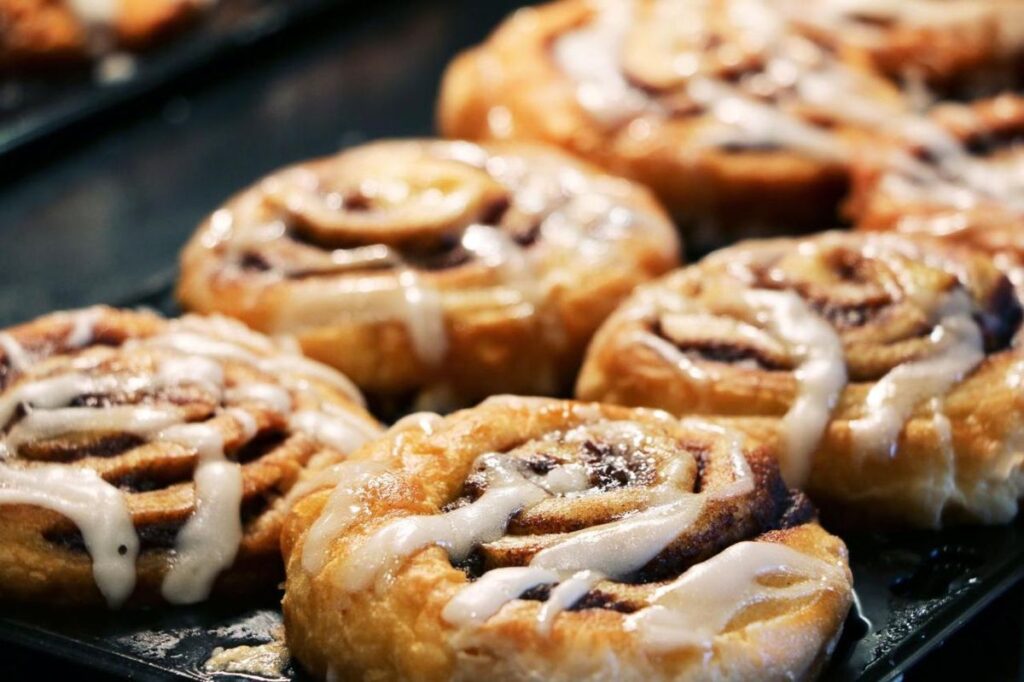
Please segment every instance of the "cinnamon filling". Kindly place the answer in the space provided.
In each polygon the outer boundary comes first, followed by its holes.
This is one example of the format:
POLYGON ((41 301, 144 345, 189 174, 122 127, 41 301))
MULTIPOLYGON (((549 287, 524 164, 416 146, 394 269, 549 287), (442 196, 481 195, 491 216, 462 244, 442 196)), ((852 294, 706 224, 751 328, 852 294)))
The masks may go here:
MULTIPOLYGON (((582 491, 556 495, 513 514, 503 537, 480 545, 453 564, 475 581, 494 569, 528 565, 541 551, 557 546, 572 534, 627 517, 648 506, 657 485, 668 485, 668 469, 681 458, 689 461, 690 492, 713 491, 724 475, 721 462, 715 463, 705 445, 697 442, 685 443, 646 434, 632 438, 626 430, 618 437, 611 437, 616 430, 591 427, 597 432, 581 437, 572 432, 553 434, 524 444, 500 456, 538 477, 548 477, 559 468, 563 473, 577 466, 588 487, 582 491)), ((754 483, 752 493, 735 498, 712 499, 692 529, 679 528, 680 537, 634 573, 601 583, 566 610, 604 609, 632 614, 648 605, 646 585, 669 580, 732 545, 771 530, 786 528, 805 523, 814 517, 814 509, 801 493, 788 490, 768 457, 750 461, 754 483)), ((489 490, 486 457, 466 480, 462 494, 441 511, 447 513, 477 502, 489 490)), ((545 602, 549 598, 554 584, 541 584, 526 590, 519 599, 545 602)))
POLYGON ((772 371, 787 371, 793 366, 786 349, 769 336, 749 326, 732 320, 704 315, 690 319, 686 316, 663 316, 653 324, 652 333, 669 341, 682 352, 695 355, 706 361, 726 364, 739 365, 751 363, 761 370, 772 371))

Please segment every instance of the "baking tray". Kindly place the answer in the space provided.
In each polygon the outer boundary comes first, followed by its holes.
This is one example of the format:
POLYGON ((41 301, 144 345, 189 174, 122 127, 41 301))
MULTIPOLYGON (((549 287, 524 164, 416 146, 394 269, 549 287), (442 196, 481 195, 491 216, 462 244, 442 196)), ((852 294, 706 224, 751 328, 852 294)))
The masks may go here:
POLYGON ((150 49, 132 55, 133 71, 128 77, 104 81, 96 73, 99 61, 59 65, 0 76, 0 157, 50 137, 55 133, 84 122, 198 70, 212 67, 219 60, 249 51, 300 22, 310 20, 319 13, 343 4, 348 0, 221 0, 209 13, 150 49))
MULTIPOLYGON (((274 168, 371 138, 432 133, 434 100, 442 69, 457 51, 480 41, 518 2, 511 0, 407 0, 395 3, 353 3, 349 11, 328 12, 283 33, 214 74, 178 80, 125 102, 124 115, 95 117, 89 126, 72 126, 59 139, 44 133, 35 147, 55 148, 43 161, 34 153, 15 166, 0 166, 0 327, 53 310, 101 302, 176 312, 170 294, 177 252, 201 218, 227 196, 274 168)), ((1024 575, 1024 521, 1006 527, 847 536, 860 604, 850 616, 825 678, 836 680, 890 680, 898 677, 1024 575)), ((0 612, 0 639, 38 652, 35 660, 61 658, 74 667, 135 679, 204 679, 203 665, 214 648, 266 642, 279 631, 278 595, 271 594, 250 604, 177 608, 128 613, 78 613, 4 607, 0 612)))
MULTIPOLYGON (((823 680, 873 682, 895 680, 1024 576, 1024 518, 1008 526, 955 528, 946 530, 843 535, 849 547, 857 597, 823 680)), ((85 617, 60 611, 6 610, 0 618, 0 638, 82 666, 140 680, 307 679, 296 667, 288 667, 281 678, 206 672, 205 665, 215 648, 268 643, 281 635, 281 620, 274 594, 250 604, 229 606, 205 605, 122 613, 95 613, 85 617)), ((173 272, 165 274, 119 305, 152 308, 171 316, 178 313, 172 294, 173 272)))

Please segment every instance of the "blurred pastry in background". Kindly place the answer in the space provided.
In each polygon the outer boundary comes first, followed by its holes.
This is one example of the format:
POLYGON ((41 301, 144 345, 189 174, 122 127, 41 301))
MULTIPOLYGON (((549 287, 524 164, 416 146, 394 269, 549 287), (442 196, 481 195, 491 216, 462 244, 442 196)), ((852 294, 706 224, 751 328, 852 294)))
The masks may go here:
POLYGON ((555 150, 531 145, 412 140, 372 143, 274 173, 230 200, 205 221, 182 255, 178 298, 188 310, 225 313, 267 333, 295 335, 308 355, 342 370, 368 394, 374 407, 391 417, 411 408, 452 409, 500 392, 551 395, 568 394, 588 340, 607 315, 637 285, 676 266, 680 248, 673 226, 647 190, 622 179, 608 176, 555 150))
POLYGON ((516 12, 483 44, 458 57, 446 72, 437 109, 442 134, 457 138, 541 140, 561 146, 605 168, 650 186, 679 220, 692 251, 701 252, 744 236, 801 232, 836 223, 839 202, 847 189, 851 151, 881 135, 897 134, 913 124, 911 100, 873 67, 870 57, 861 50, 845 50, 820 41, 792 21, 786 3, 755 0, 704 0, 697 2, 670 2, 663 0, 564 0, 516 12))
POLYGON ((976 97, 994 93, 1003 88, 1020 86, 1024 80, 1024 3, 1019 0, 770 0, 782 4, 793 20, 823 42, 864 51, 880 71, 912 88, 920 86, 947 96, 976 97))
POLYGON ((149 47, 194 21, 217 0, 0 0, 0 68, 24 68, 86 60, 119 51, 136 51, 149 47))
POLYGON ((1024 286, 1024 149, 1019 145, 1024 138, 1024 98, 1008 94, 970 104, 944 103, 933 108, 928 125, 932 126, 934 142, 924 145, 906 142, 864 151, 855 167, 853 190, 846 209, 858 229, 932 235, 987 251, 1018 287, 1024 286))

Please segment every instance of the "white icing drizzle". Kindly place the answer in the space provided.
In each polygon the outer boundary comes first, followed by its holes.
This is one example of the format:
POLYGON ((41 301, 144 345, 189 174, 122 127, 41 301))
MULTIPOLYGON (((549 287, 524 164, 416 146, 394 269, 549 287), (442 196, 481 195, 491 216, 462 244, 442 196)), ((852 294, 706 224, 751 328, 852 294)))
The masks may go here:
POLYGON ((231 389, 227 393, 228 400, 234 402, 252 402, 265 404, 277 413, 286 414, 292 410, 292 399, 287 390, 275 384, 259 383, 250 383, 231 389))
POLYGON ((0 347, 4 352, 10 366, 14 370, 20 372, 25 371, 33 364, 27 352, 21 344, 11 335, 7 333, 0 333, 0 347))
POLYGON ((182 414, 178 409, 143 406, 113 406, 109 407, 72 407, 32 411, 16 424, 6 437, 7 446, 11 452, 16 452, 24 443, 50 439, 77 432, 111 432, 118 431, 145 437, 182 420, 182 414))
MULTIPOLYGON (((551 590, 548 597, 537 616, 537 628, 543 634, 549 634, 558 615, 575 604, 593 589, 605 576, 595 570, 583 570, 564 580, 551 590)), ((448 617, 446 609, 445 616, 446 620, 453 621, 448 617)), ((513 599, 520 595, 513 595, 513 599)))
MULTIPOLYGON (((330 468, 327 475, 337 482, 320 515, 311 527, 304 540, 302 559, 304 571, 314 574, 322 570, 327 561, 328 544, 350 526, 361 508, 358 493, 371 479, 384 471, 383 465, 375 462, 343 462, 330 468)), ((295 499, 299 499, 322 486, 324 478, 320 477, 296 485, 295 499)))
POLYGON ((89 344, 92 340, 94 336, 95 326, 102 314, 102 308, 90 308, 85 310, 79 311, 72 315, 73 322, 66 338, 66 344, 72 348, 80 348, 89 344))
POLYGON ((858 44, 874 45, 883 40, 887 28, 857 20, 866 17, 884 22, 914 27, 935 27, 979 19, 992 10, 985 3, 957 0, 942 2, 934 0, 820 0, 810 3, 791 0, 783 5, 791 18, 840 32, 845 39, 858 44))
POLYGON ((777 145, 793 149, 814 157, 829 160, 843 159, 848 151, 835 136, 811 125, 773 105, 759 101, 738 88, 722 82, 704 78, 696 78, 689 84, 687 92, 695 101, 705 105, 718 124, 702 134, 700 140, 707 146, 726 146, 733 144, 744 146, 777 145))
POLYGON ((679 578, 656 592, 648 607, 626 617, 626 628, 635 633, 643 644, 654 650, 670 650, 682 647, 696 647, 709 650, 716 636, 724 631, 732 620, 750 606, 772 600, 793 600, 811 597, 825 590, 840 589, 846 580, 835 566, 781 544, 768 542, 740 542, 728 548, 714 557, 691 568, 679 578), (760 582, 764 578, 777 575, 790 577, 798 581, 781 587, 768 586, 760 582))
MULTIPOLYGON (((721 4, 692 1, 683 3, 664 1, 653 4, 653 16, 646 19, 654 35, 645 38, 663 44, 649 59, 663 59, 666 63, 651 64, 655 71, 676 77, 691 100, 705 107, 710 119, 696 137, 697 143, 717 147, 734 145, 751 148, 781 146, 827 161, 844 160, 850 151, 840 137, 811 123, 799 113, 801 104, 828 111, 831 116, 853 124, 898 129, 911 125, 911 114, 870 94, 875 86, 871 79, 850 68, 800 33, 794 23, 802 18, 781 4, 744 0, 726 0, 724 18, 737 35, 738 50, 757 50, 766 62, 762 71, 732 82, 703 67, 708 55, 698 47, 680 47, 680 43, 702 44, 701 38, 715 28, 712 17, 721 4), (764 103, 764 93, 778 93, 774 103, 764 103)), ((605 0, 593 3, 596 13, 592 21, 560 35, 553 44, 552 55, 560 70, 576 85, 577 102, 597 121, 612 125, 652 118, 655 124, 672 114, 659 99, 632 86, 624 75, 624 52, 628 33, 638 22, 635 3, 628 0, 605 0)))
POLYGON ((947 468, 944 484, 940 490, 940 499, 934 507, 935 515, 932 521, 932 525, 937 528, 941 525, 943 511, 952 499, 963 503, 963 497, 958 488, 957 479, 957 462, 951 421, 943 410, 942 399, 935 396, 930 402, 933 413, 932 422, 941 455, 947 468))
POLYGON ((28 408, 37 407, 49 409, 67 405, 75 396, 87 393, 100 393, 113 389, 118 383, 105 378, 98 378, 76 373, 76 374, 61 375, 25 384, 17 385, 0 396, 0 427, 5 427, 21 404, 28 408))
POLYGON ((462 626, 481 625, 493 616, 506 604, 515 599, 528 590, 541 585, 559 582, 559 572, 529 566, 531 567, 510 567, 491 570, 475 582, 462 589, 456 597, 449 601, 442 612, 442 617, 445 621, 462 626))
POLYGON ((52 510, 70 519, 79 529, 92 561, 92 569, 96 585, 111 607, 116 607, 123 603, 133 591, 136 579, 135 562, 139 548, 139 543, 126 502, 118 489, 105 481, 92 470, 52 465, 40 465, 20 469, 0 462, 0 504, 25 504, 52 510))
POLYGON ((365 406, 365 400, 359 390, 349 378, 340 372, 326 365, 295 354, 274 356, 260 360, 259 365, 263 370, 276 375, 283 373, 293 373, 314 378, 340 391, 356 404, 360 406, 365 406))
MULTIPOLYGON (((290 305, 278 311, 269 324, 272 331, 295 333, 333 323, 374 324, 397 322, 404 328, 417 358, 427 365, 438 366, 448 357, 451 314, 493 310, 514 318, 538 317, 542 333, 556 346, 566 341, 559 308, 549 305, 550 293, 576 276, 572 271, 551 266, 562 254, 600 266, 621 267, 614 244, 645 230, 663 230, 663 224, 635 208, 630 187, 621 181, 598 175, 542 153, 498 154, 466 142, 383 143, 348 153, 394 157, 388 163, 406 162, 412 167, 428 161, 465 164, 488 176, 486 183, 503 187, 518 223, 536 220, 545 249, 525 249, 500 226, 472 222, 470 212, 465 227, 446 226, 471 258, 467 267, 483 269, 487 276, 471 278, 465 285, 449 285, 444 274, 421 270, 395 246, 372 244, 326 251, 315 246, 287 241, 282 252, 275 251, 272 244, 287 237, 288 212, 279 195, 289 193, 288 183, 302 185, 294 190, 300 194, 316 193, 324 223, 331 224, 330 211, 344 211, 343 190, 332 187, 330 171, 285 171, 264 181, 247 197, 211 217, 202 242, 207 248, 221 248, 233 267, 256 248, 270 267, 256 276, 270 286, 296 273, 319 273, 325 277, 289 281, 290 305), (391 269, 350 276, 343 266, 352 263, 385 265, 391 269)), ((424 196, 460 194, 459 187, 441 186, 415 190, 424 196)), ((370 163, 361 180, 380 191, 370 163)), ((674 252, 677 244, 667 233, 656 244, 674 252)), ((395 188, 397 202, 404 180, 386 178, 395 188)), ((213 274, 224 260, 219 256, 211 260, 213 274)))
POLYGON ((357 553, 360 558, 358 563, 350 561, 341 566, 339 572, 340 583, 346 591, 354 592, 365 589, 377 578, 397 568, 405 558, 420 550, 432 545, 443 547, 455 563, 464 559, 475 546, 496 540, 502 536, 513 513, 523 508, 527 508, 548 497, 549 493, 500 459, 493 459, 494 466, 490 466, 491 485, 481 497, 469 505, 441 515, 406 517, 386 525, 367 540, 357 553))
POLYGON ((394 317, 404 320, 417 353, 427 363, 435 365, 440 363, 446 355, 448 344, 443 305, 440 293, 435 289, 422 285, 420 276, 410 268, 398 275, 398 282, 401 288, 403 312, 391 311, 394 317))
POLYGON ((197 603, 208 597, 217 576, 233 563, 243 534, 239 510, 242 501, 243 485, 242 469, 238 463, 225 461, 223 437, 216 428, 208 424, 181 424, 173 426, 158 435, 159 440, 176 443, 194 450, 199 454, 199 462, 194 474, 195 510, 176 537, 173 562, 162 583, 161 592, 169 602, 179 604, 197 603))
MULTIPOLYGON (((360 392, 349 379, 339 372, 325 365, 296 354, 284 353, 267 339, 260 337, 260 342, 255 344, 249 336, 252 332, 235 329, 236 324, 219 317, 205 318, 217 322, 214 328, 219 336, 227 338, 217 338, 195 331, 190 318, 183 318, 178 330, 140 341, 140 345, 171 349, 186 355, 193 355, 248 364, 263 372, 279 377, 288 382, 292 373, 315 379, 333 387, 361 406, 366 404, 360 392), (273 353, 263 358, 246 346, 255 346, 259 351, 273 353)), ((307 385, 297 382, 296 388, 305 389, 307 385)))
POLYGON ((561 36, 552 46, 554 58, 560 69, 577 84, 577 96, 579 103, 599 121, 612 125, 639 114, 650 108, 649 98, 624 78, 619 61, 619 55, 625 39, 634 4, 620 0, 607 0, 593 3, 598 12, 596 18, 586 25, 561 36))
MULTIPOLYGON (((536 554, 528 566, 493 569, 455 595, 441 614, 446 621, 463 628, 481 624, 525 591, 540 585, 554 585, 550 598, 537 616, 540 632, 549 632, 556 616, 581 598, 602 579, 626 577, 648 563, 697 520, 708 501, 746 494, 754 490, 753 474, 743 454, 741 437, 727 428, 688 419, 683 424, 721 439, 733 471, 734 482, 714 491, 697 494, 683 492, 678 484, 686 469, 683 460, 672 460, 663 472, 661 482, 650 491, 653 506, 609 523, 567 534, 564 539, 536 554)), ((558 465, 543 474, 524 474, 510 456, 493 453, 481 456, 475 465, 486 469, 489 484, 482 496, 468 505, 440 515, 406 517, 390 523, 377 530, 335 570, 341 586, 348 591, 363 590, 398 567, 410 555, 433 544, 445 548, 453 561, 462 560, 474 546, 500 539, 512 514, 556 495, 581 494, 591 486, 585 467, 575 463, 558 465)), ((314 574, 324 567, 326 543, 349 527, 361 510, 356 483, 351 487, 338 487, 316 527, 317 539, 304 547, 304 568, 314 574)), ((601 425, 624 441, 639 443, 645 438, 643 428, 625 421, 601 425)), ((587 438, 585 426, 564 433, 566 443, 587 438)))
MULTIPOLYGON (((233 404, 253 403, 286 416, 292 411, 292 396, 285 387, 252 381, 228 388, 223 367, 216 360, 244 363, 264 373, 278 374, 282 384, 304 390, 313 377, 358 395, 350 383, 332 370, 304 359, 274 355, 279 349, 270 341, 218 319, 185 318, 169 322, 164 333, 124 343, 123 352, 156 351, 156 366, 150 374, 85 373, 80 363, 62 374, 18 382, 0 396, 0 429, 11 421, 20 406, 26 412, 0 440, 0 452, 5 457, 16 455, 23 445, 77 433, 127 433, 155 442, 173 443, 196 453, 195 510, 178 534, 170 566, 162 586, 163 596, 172 603, 191 603, 206 599, 218 575, 233 563, 243 534, 240 513, 243 490, 242 465, 227 460, 219 421, 224 415, 236 422, 245 442, 257 435, 258 421, 250 412, 238 406, 225 407, 207 421, 187 423, 183 409, 145 404, 71 408, 72 401, 81 395, 133 394, 186 385, 199 386, 218 402, 233 404)), ((122 494, 89 469, 60 466, 18 468, 0 463, 0 504, 33 504, 65 515, 80 528, 91 556, 97 584, 112 607, 121 603, 133 591, 138 540, 122 494)), ((290 426, 346 454, 379 432, 372 424, 329 402, 292 414, 290 426)), ((98 310, 79 313, 67 339, 71 346, 88 345, 98 310)))
POLYGON ((423 278, 411 269, 403 269, 395 277, 338 278, 317 281, 312 285, 295 288, 292 305, 280 313, 275 323, 278 329, 291 331, 321 324, 330 319, 349 319, 369 321, 400 321, 405 327, 418 358, 429 364, 438 364, 447 352, 448 341, 444 312, 444 303, 441 292, 423 282, 423 278))
POLYGON ((940 147, 937 142, 925 145, 931 152, 931 164, 904 153, 895 154, 890 157, 889 168, 879 183, 880 190, 905 203, 923 202, 966 210, 987 204, 998 204, 1015 213, 1024 213, 1024 155, 1014 153, 998 158, 973 158, 961 143, 947 134, 947 142, 940 147))
POLYGON ((788 485, 798 487, 805 484, 811 469, 811 459, 829 421, 834 407, 847 381, 846 365, 843 344, 832 326, 818 314, 798 295, 790 291, 748 290, 742 296, 744 303, 757 312, 759 320, 787 343, 800 363, 794 374, 799 387, 796 398, 781 423, 783 448, 779 466, 788 485))
POLYGON ((985 356, 981 333, 971 315, 972 307, 970 299, 962 289, 955 289, 940 312, 940 322, 933 330, 929 338, 935 350, 924 357, 895 367, 872 387, 866 399, 866 415, 850 423, 855 449, 862 454, 893 456, 897 449, 899 435, 916 406, 926 399, 944 394, 983 361, 985 356))
POLYGON ((321 411, 305 410, 297 412, 291 418, 290 425, 293 430, 309 434, 313 438, 335 448, 343 453, 351 453, 365 442, 374 438, 380 434, 379 430, 362 420, 341 410, 332 410, 326 404, 321 411))
POLYGON ((68 7, 82 22, 91 25, 109 26, 117 20, 121 10, 121 0, 67 0, 68 7))
MULTIPOLYGON (((616 521, 569 534, 565 540, 538 553, 531 562, 531 566, 571 573, 584 570, 594 570, 613 578, 621 578, 641 568, 656 556, 699 517, 709 496, 678 493, 677 501, 652 507, 616 521), (609 552, 609 548, 615 548, 615 552, 609 552)), ((487 580, 485 575, 479 581, 487 580)))

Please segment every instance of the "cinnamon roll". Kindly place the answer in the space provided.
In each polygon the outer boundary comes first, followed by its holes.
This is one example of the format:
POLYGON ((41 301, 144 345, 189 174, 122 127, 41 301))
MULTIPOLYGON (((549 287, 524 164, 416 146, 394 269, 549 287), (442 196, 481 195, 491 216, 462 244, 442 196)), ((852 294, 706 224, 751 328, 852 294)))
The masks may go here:
POLYGON ((847 185, 850 150, 866 139, 904 129, 912 118, 909 103, 896 87, 870 67, 870 60, 860 52, 847 53, 810 36, 788 17, 785 3, 760 0, 700 0, 692 3, 661 0, 564 0, 514 14, 481 46, 461 55, 446 71, 439 103, 439 124, 445 135, 473 139, 536 139, 558 144, 613 171, 651 186, 670 210, 683 222, 691 245, 700 248, 724 244, 741 234, 791 232, 833 223, 847 185))
POLYGON ((884 73, 913 87, 920 84, 948 95, 976 96, 1019 85, 1024 59, 1024 2, 1012 0, 780 0, 793 19, 822 41, 865 52, 876 67, 884 73))
POLYGON ((930 118, 922 121, 922 127, 930 131, 926 141, 893 146, 882 153, 865 156, 856 167, 854 189, 846 208, 860 229, 934 235, 987 251, 1019 287, 1024 284, 1024 154, 1019 143, 1024 139, 1024 97, 1005 95, 968 105, 948 103, 935 107, 930 118))
POLYGON ((1011 284, 982 253, 924 237, 827 232, 811 238, 752 241, 719 252, 637 291, 603 326, 590 349, 576 389, 580 398, 661 408, 678 415, 701 414, 738 426, 777 445, 788 484, 804 488, 826 516, 846 525, 889 524, 935 527, 954 521, 1006 522, 1016 514, 1024 483, 1022 451, 1024 352, 1011 342, 1021 324, 1021 306, 1011 284))
POLYGON ((184 251, 178 295, 184 306, 196 311, 227 313, 264 332, 295 334, 307 354, 348 374, 386 412, 404 411, 410 404, 445 409, 465 405, 497 392, 568 395, 586 343, 601 322, 635 285, 669 269, 678 261, 678 243, 671 224, 644 189, 600 173, 557 152, 533 146, 491 145, 420 140, 377 142, 277 172, 232 199, 206 221, 184 251))
POLYGON ((320 679, 661 680, 718 679, 807 679, 819 671, 838 635, 853 595, 845 545, 813 522, 813 511, 802 494, 785 488, 770 449, 735 432, 697 419, 677 420, 659 411, 505 396, 443 419, 424 417, 399 426, 345 464, 344 484, 311 493, 296 505, 286 521, 283 542, 288 576, 283 606, 289 647, 300 663, 320 679))
POLYGON ((359 392, 340 373, 306 359, 226 318, 189 317, 168 321, 149 313, 96 308, 47 316, 0 333, 0 599, 73 605, 167 602, 193 604, 212 593, 237 594, 272 588, 280 577, 279 535, 288 495, 304 469, 323 470, 378 433, 378 425, 361 407, 359 392))
POLYGON ((211 4, 211 0, 0 0, 0 67, 29 66, 43 63, 79 60, 115 49, 141 49, 149 46, 195 19, 211 4))

